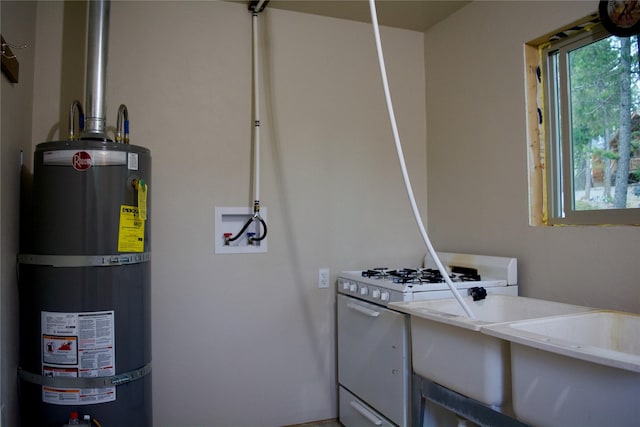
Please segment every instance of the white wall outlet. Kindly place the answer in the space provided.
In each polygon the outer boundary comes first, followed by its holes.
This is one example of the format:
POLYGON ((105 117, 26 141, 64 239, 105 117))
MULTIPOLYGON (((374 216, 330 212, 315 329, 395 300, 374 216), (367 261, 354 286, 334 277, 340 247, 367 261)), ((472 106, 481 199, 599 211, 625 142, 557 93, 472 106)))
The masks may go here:
POLYGON ((318 287, 321 288, 327 288, 329 287, 330 275, 330 269, 328 268, 321 268, 319 269, 318 282, 318 287))

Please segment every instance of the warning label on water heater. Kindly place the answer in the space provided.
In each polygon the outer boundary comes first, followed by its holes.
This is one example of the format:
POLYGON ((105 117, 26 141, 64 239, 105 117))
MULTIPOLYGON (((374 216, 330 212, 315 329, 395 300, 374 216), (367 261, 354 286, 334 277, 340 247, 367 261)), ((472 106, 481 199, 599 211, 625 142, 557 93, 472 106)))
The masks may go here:
POLYGON ((118 239, 118 252, 144 252, 144 233, 145 221, 140 216, 139 207, 123 205, 120 208, 119 230, 118 239))
MULTIPOLYGON (((103 311, 99 312, 64 313, 56 312, 41 312, 42 350, 42 375, 50 377, 102 377, 115 375, 115 362, 114 311, 103 311)), ((62 405, 91 404, 108 402, 117 400, 115 387, 87 389, 42 386, 42 401, 48 403, 62 405)))

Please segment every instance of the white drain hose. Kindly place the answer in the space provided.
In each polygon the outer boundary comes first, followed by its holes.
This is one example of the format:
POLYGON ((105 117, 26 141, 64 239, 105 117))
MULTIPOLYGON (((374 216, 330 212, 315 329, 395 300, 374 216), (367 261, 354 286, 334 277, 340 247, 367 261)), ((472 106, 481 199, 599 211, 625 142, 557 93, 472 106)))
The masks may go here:
POLYGON ((389 118, 391 125, 397 153, 400 164, 405 185, 415 219, 424 242, 438 269, 442 275, 446 283, 468 317, 475 318, 469 307, 463 299, 451 280, 448 273, 442 264, 438 256, 431 243, 422 221, 420 213, 417 206, 407 170, 401 145, 387 79, 387 75, 385 67, 375 4, 375 0, 369 0, 371 16, 376 44, 381 75, 389 118))

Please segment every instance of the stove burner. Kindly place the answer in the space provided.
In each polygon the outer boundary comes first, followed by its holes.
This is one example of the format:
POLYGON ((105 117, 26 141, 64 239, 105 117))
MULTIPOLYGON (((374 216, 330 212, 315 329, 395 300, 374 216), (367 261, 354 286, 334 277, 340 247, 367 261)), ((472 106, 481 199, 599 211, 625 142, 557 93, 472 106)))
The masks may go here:
POLYGON ((420 270, 412 269, 405 268, 403 269, 390 271, 389 273, 394 283, 419 283, 422 279, 423 274, 420 270))
MULTIPOLYGON (((390 278, 393 283, 408 284, 435 283, 441 283, 445 281, 442 276, 439 270, 430 268, 424 269, 412 269, 406 268, 394 270, 389 270, 386 268, 377 268, 363 271, 361 276, 370 278, 383 279, 390 278)), ((475 269, 464 267, 451 266, 452 273, 449 277, 452 282, 458 282, 479 281, 482 279, 475 269)))
POLYGON ((388 276, 388 268, 376 268, 367 270, 361 272, 362 277, 375 278, 383 278, 388 276))
POLYGON ((455 266, 451 266, 452 273, 456 274, 460 274, 464 281, 479 281, 482 279, 478 273, 477 269, 467 267, 455 266))

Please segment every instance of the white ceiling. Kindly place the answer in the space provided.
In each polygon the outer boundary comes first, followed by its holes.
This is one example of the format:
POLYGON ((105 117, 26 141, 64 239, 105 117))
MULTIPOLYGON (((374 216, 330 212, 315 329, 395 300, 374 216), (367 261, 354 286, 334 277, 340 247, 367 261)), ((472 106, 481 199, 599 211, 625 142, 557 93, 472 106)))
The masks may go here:
MULTIPOLYGON (((379 24, 382 25, 418 31, 424 31, 462 7, 471 1, 449 0, 376 0, 376 6, 379 24)), ((320 15, 364 22, 371 22, 369 7, 369 2, 365 0, 270 0, 266 7, 320 15)))

